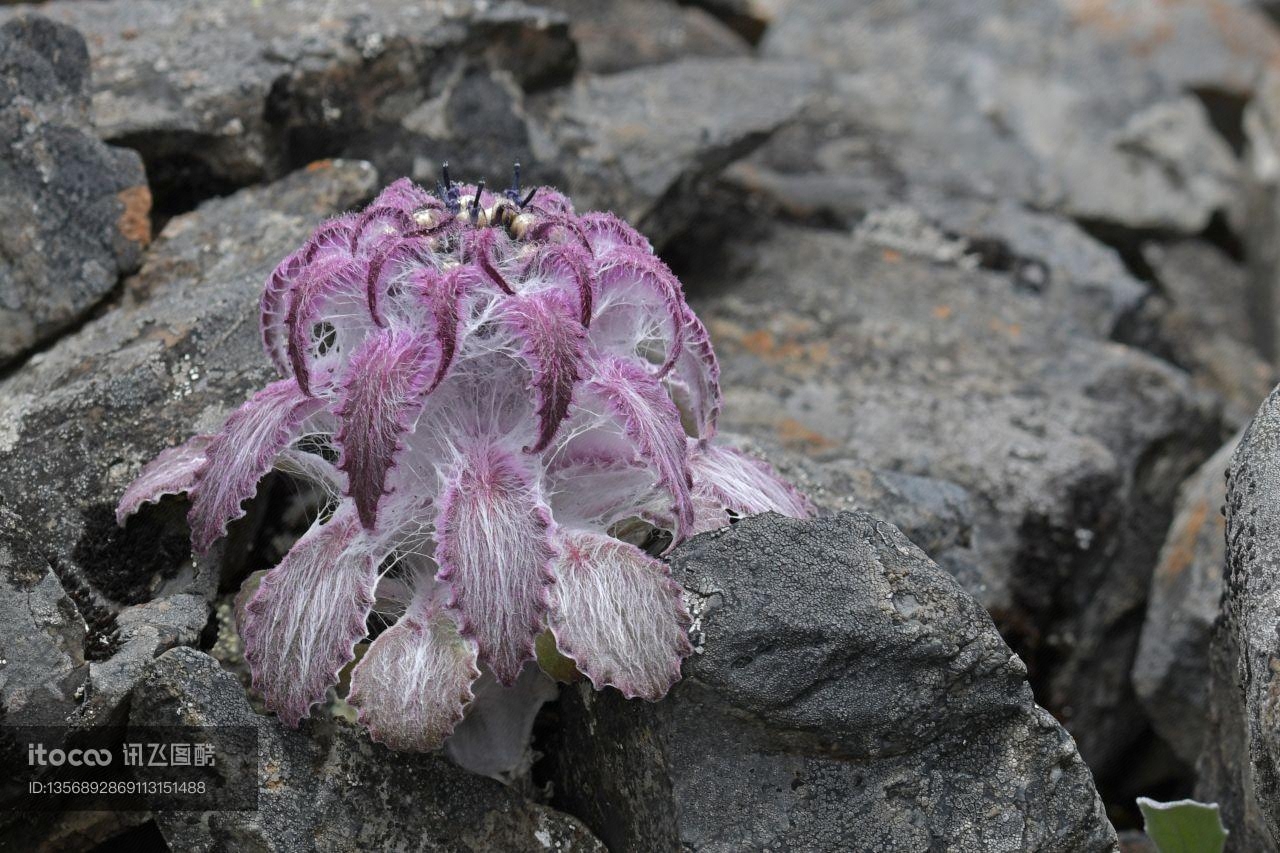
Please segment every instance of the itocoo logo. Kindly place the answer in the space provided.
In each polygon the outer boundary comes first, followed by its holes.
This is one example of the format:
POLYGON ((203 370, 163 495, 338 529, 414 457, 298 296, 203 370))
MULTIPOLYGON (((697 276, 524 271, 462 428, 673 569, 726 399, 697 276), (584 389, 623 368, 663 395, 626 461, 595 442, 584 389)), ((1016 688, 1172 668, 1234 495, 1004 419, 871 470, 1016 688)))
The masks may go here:
POLYGON ((28 760, 29 766, 102 766, 110 765, 113 757, 111 751, 106 749, 73 749, 65 751, 57 748, 50 750, 40 743, 28 745, 28 760))

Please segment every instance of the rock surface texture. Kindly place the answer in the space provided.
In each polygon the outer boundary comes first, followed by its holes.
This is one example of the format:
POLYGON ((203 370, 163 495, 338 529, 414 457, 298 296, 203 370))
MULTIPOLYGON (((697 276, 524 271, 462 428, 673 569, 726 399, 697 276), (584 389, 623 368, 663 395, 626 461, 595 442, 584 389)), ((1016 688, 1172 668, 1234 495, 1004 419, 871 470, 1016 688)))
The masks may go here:
POLYGON ((1033 700, 1021 661, 1008 649, 983 608, 893 527, 862 512, 808 521, 759 516, 689 542, 672 558, 673 573, 689 591, 697 653, 685 663, 685 680, 659 705, 632 704, 585 688, 565 690, 550 751, 557 803, 583 818, 613 851, 784 849, 1067 851, 1111 851, 1117 842, 1088 772, 1069 735, 1033 700))
POLYGON ((150 237, 150 194, 139 156, 135 152, 103 144, 95 135, 90 112, 90 63, 83 37, 73 29, 39 17, 23 17, 0 26, 0 141, 0 205, 6 213, 0 222, 0 367, 71 325, 111 291, 121 275, 136 269, 150 237))
POLYGON ((1210 639, 1221 597, 1225 558, 1225 521, 1226 483, 1224 475, 1237 445, 1235 438, 1210 458, 1181 488, 1174 519, 1153 576, 1148 607, 1133 671, 1133 685, 1156 729, 1183 762, 1193 766, 1201 753, 1208 721, 1210 671, 1209 658, 1210 639))
POLYGON ((1264 402, 1231 459, 1226 498, 1226 567, 1221 618, 1214 628, 1211 665, 1210 726, 1200 764, 1199 794, 1222 803, 1224 820, 1240 849, 1274 850, 1280 847, 1280 726, 1275 699, 1276 678, 1280 668, 1280 640, 1275 627, 1280 621, 1280 503, 1280 388, 1264 402))

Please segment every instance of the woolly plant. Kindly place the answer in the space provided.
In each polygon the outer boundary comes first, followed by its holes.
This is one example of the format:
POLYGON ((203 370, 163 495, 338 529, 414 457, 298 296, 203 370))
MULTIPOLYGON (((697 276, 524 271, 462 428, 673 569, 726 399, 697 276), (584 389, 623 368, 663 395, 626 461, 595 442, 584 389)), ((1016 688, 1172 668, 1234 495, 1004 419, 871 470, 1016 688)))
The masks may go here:
POLYGON ((204 553, 226 530, 273 466, 318 485, 329 495, 328 504, 279 564, 264 576, 243 608, 240 629, 254 685, 282 720, 293 727, 323 698, 368 636, 371 610, 394 623, 376 635, 350 674, 349 700, 374 739, 402 750, 436 749, 465 715, 480 676, 511 686, 535 657, 549 670, 578 670, 599 690, 611 685, 627 696, 657 701, 678 680, 690 622, 680 589, 656 553, 700 532, 725 526, 733 515, 773 510, 798 517, 810 512, 806 500, 762 463, 712 441, 720 402, 717 363, 705 328, 685 302, 680 284, 640 233, 609 213, 576 214, 567 198, 546 186, 522 196, 517 171, 512 188, 501 193, 445 181, 434 196, 404 179, 386 188, 368 208, 326 222, 268 278, 261 301, 261 344, 280 376, 231 414, 221 429, 165 451, 145 467, 120 500, 118 521, 165 494, 187 492, 193 548, 204 553))

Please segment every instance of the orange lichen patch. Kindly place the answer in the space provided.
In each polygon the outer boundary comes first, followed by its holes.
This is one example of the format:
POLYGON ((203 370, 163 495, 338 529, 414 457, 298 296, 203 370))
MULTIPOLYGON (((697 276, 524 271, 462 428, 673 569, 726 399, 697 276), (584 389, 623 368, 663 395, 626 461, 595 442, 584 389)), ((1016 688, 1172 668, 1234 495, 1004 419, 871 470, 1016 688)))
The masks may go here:
POLYGON ((1157 578, 1164 584, 1170 583, 1182 575, 1195 559, 1197 543, 1202 535, 1203 528, 1210 516, 1210 508, 1207 500, 1202 499, 1193 506, 1186 523, 1177 530, 1176 536, 1157 568, 1157 578))
POLYGON ((1280 39, 1276 35, 1273 25, 1256 11, 1218 0, 1199 0, 1207 5, 1210 17, 1214 27, 1221 36, 1224 45, 1234 54, 1244 57, 1260 57, 1273 67, 1280 66, 1280 39))
POLYGON ((1003 334, 1016 341, 1020 339, 1022 330, 1021 325, 1017 323, 1007 323, 998 319, 993 318, 988 324, 991 331, 999 334, 1003 334))
POLYGON ((1242 59, 1260 61, 1272 66, 1280 65, 1280 40, 1273 28, 1259 12, 1225 0, 1163 0, 1157 3, 1124 3, 1117 0, 1067 0, 1067 6, 1075 22, 1111 37, 1127 41, 1135 55, 1146 56, 1174 41, 1180 28, 1209 24, 1226 49, 1242 59))
POLYGON ((311 173, 329 170, 333 168, 333 161, 330 159, 323 159, 321 160, 313 161, 305 167, 305 170, 311 173))
POLYGON ((1140 11, 1117 9, 1114 0, 1068 0, 1066 5, 1075 22, 1109 36, 1129 40, 1134 54, 1145 57, 1174 38, 1175 30, 1166 13, 1149 4, 1142 6, 1140 11))
POLYGON ((793 449, 808 450, 816 450, 827 449, 835 446, 835 442, 826 436, 809 428, 794 418, 785 418, 778 421, 776 425, 776 431, 781 441, 787 446, 793 449))
POLYGON ((281 774, 281 767, 277 762, 269 760, 264 763, 263 767, 265 778, 264 788, 269 791, 276 791, 286 786, 281 774))
POLYGON ((127 188, 116 194, 123 206, 123 210, 115 223, 118 230, 126 239, 146 247, 151 242, 151 223, 149 214, 152 206, 152 197, 148 186, 143 184, 127 188))
POLYGON ((882 258, 885 262, 892 263, 897 263, 901 261, 903 256, 900 252, 892 249, 882 249, 882 258))
POLYGON ((762 357, 767 357, 775 351, 776 343, 773 335, 766 330, 760 329, 743 334, 739 339, 742 346, 750 352, 762 357))
MULTIPOLYGON (((747 329, 731 321, 711 320, 709 330, 716 346, 736 346, 763 360, 778 364, 789 370, 826 365, 832 361, 830 344, 825 341, 809 342, 779 337, 767 329, 747 329)), ((812 331, 812 324, 798 319, 785 324, 788 329, 799 336, 812 331)))
POLYGON ((950 318, 954 310, 949 305, 936 305, 932 310, 932 316, 936 319, 941 320, 945 320, 950 318))

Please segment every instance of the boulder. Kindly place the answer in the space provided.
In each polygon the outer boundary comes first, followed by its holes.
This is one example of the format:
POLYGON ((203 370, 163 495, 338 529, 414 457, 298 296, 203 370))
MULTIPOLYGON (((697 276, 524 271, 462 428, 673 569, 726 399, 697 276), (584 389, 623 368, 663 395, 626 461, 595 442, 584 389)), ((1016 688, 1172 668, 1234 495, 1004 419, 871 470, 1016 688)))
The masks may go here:
POLYGON ((31 527, 10 510, 0 505, 0 652, 0 719, 11 725, 55 725, 62 722, 77 706, 81 689, 88 673, 84 654, 86 624, 33 539, 31 527))
POLYGON ((671 571, 686 589, 694 619, 695 654, 685 661, 683 681, 660 703, 629 702, 613 691, 595 692, 585 683, 563 691, 547 751, 556 804, 581 817, 613 851, 856 850, 1111 851, 1117 843, 1088 771, 1067 732, 1033 701, 1025 668, 1000 637, 985 610, 891 525, 864 513, 801 521, 768 515, 746 519, 721 532, 700 536, 675 551, 671 571))
POLYGON ((1225 521, 1223 513, 1226 497, 1225 473, 1239 437, 1222 446, 1181 488, 1174 517, 1151 582, 1149 600, 1133 672, 1134 689, 1158 733, 1188 766, 1194 766, 1203 746, 1208 719, 1210 671, 1209 652, 1213 624, 1218 613, 1225 556, 1225 521))
POLYGON ((1199 765, 1198 798, 1221 803, 1223 820, 1237 849, 1264 851, 1280 849, 1280 718, 1275 698, 1280 670, 1280 640, 1275 629, 1280 619, 1280 395, 1279 388, 1268 397, 1245 432, 1231 460, 1226 491, 1226 560, 1221 611, 1212 635, 1209 727, 1199 765))
POLYGON ((778 442, 823 462, 850 456, 875 469, 951 481, 968 491, 973 509, 970 558, 956 574, 990 611, 1031 670, 1041 701, 1068 724, 1096 773, 1116 770, 1147 724, 1128 683, 1151 576, 1170 519, 1177 487, 1223 439, 1217 406, 1186 374, 1146 354, 1111 342, 1097 332, 1121 314, 1104 284, 1083 288, 1069 278, 1043 278, 1032 288, 1017 267, 985 266, 956 250, 947 234, 919 230, 920 218, 893 210, 856 234, 779 225, 730 240, 721 261, 686 279, 694 308, 707 324, 721 361, 725 429, 778 442))
POLYGON ((74 324, 113 290, 121 276, 136 269, 152 234, 149 218, 151 198, 140 158, 133 152, 103 144, 94 133, 89 106, 89 58, 83 37, 71 28, 38 16, 14 18, 0 27, 0 136, 6 143, 0 153, 0 205, 11 213, 0 220, 0 367, 74 324))
POLYGON ((257 811, 161 812, 154 815, 169 848, 200 853, 232 848, 280 852, 414 849, 434 853, 477 853, 481 851, 604 853, 605 847, 576 819, 528 800, 498 782, 466 772, 436 754, 396 753, 371 742, 362 730, 334 718, 309 721, 302 731, 288 730, 274 718, 254 715, 237 680, 206 655, 192 648, 177 648, 163 654, 149 666, 134 692, 129 725, 253 726, 258 730, 257 811))

